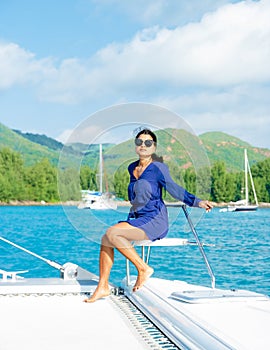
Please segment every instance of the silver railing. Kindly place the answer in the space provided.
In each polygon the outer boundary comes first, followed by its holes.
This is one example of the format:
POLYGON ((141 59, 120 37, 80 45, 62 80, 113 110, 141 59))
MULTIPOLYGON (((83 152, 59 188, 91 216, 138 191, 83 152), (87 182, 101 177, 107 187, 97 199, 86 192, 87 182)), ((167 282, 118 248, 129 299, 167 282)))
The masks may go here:
MULTIPOLYGON (((213 244, 209 244, 201 243, 198 235, 194 225, 189 215, 186 205, 171 205, 174 206, 181 206, 190 228, 195 238, 195 242, 192 242, 186 239, 172 238, 164 238, 159 241, 152 242, 151 240, 145 241, 134 241, 132 245, 141 247, 141 255, 143 259, 147 264, 150 258, 150 253, 151 247, 158 246, 174 246, 193 245, 197 245, 203 258, 207 268, 209 275, 211 279, 211 286, 214 290, 215 286, 215 277, 211 267, 204 250, 203 246, 214 246, 213 244), (147 247, 147 254, 145 251, 145 247, 147 247)), ((126 259, 126 284, 129 285, 130 283, 130 270, 129 261, 130 260, 126 259)))
POLYGON ((197 233, 194 225, 191 219, 187 210, 186 205, 183 205, 182 208, 189 225, 192 232, 194 236, 198 247, 202 255, 208 271, 209 275, 211 279, 211 285, 214 290, 215 287, 215 277, 211 267, 204 250, 203 248, 203 244, 201 242, 197 233))

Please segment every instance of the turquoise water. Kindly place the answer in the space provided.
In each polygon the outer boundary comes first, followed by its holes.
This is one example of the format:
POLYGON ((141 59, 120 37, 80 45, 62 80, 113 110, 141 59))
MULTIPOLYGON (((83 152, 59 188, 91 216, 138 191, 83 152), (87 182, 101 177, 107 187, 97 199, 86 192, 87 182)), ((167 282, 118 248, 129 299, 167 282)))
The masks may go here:
MULTIPOLYGON (((107 226, 126 217, 128 208, 121 208, 117 211, 101 211, 94 214, 88 210, 79 210, 75 207, 48 206, 42 207, 8 207, 0 207, 1 229, 0 235, 46 258, 63 264, 68 261, 76 263, 98 275, 99 240, 107 226)), ((202 242, 214 244, 214 247, 205 247, 206 253, 216 278, 216 287, 221 288, 247 289, 270 295, 270 209, 260 209, 255 212, 220 213, 217 208, 200 218, 196 228, 202 242)), ((199 250, 195 245, 169 248, 152 248, 150 264, 155 268, 155 277, 171 279, 179 279, 192 283, 210 286, 210 279, 199 250)), ((0 269, 11 270, 30 270, 24 277, 36 277, 40 276, 53 277, 58 276, 58 271, 54 269, 42 261, 0 241, 0 269)), ((194 242, 193 234, 188 231, 181 209, 175 208, 169 208, 171 226, 169 236, 187 238, 194 242)), ((125 259, 117 252, 115 256, 115 263, 111 275, 111 282, 119 284, 125 274, 125 259)))

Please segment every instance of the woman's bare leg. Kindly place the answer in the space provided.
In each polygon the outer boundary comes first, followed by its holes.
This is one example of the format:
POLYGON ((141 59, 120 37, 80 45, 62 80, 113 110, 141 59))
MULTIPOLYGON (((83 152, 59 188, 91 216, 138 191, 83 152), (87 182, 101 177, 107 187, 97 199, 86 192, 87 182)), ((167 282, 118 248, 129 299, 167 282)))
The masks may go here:
POLYGON ((154 270, 142 260, 136 251, 131 245, 130 241, 139 240, 148 240, 148 238, 143 230, 133 227, 127 223, 123 222, 115 225, 108 229, 102 239, 102 243, 100 253, 100 279, 97 288, 91 297, 84 301, 91 303, 103 297, 110 295, 109 284, 109 277, 114 259, 114 246, 117 250, 134 264, 138 272, 138 277, 132 291, 135 291, 142 287, 149 277, 153 274, 154 270))
POLYGON ((135 266, 138 272, 138 274, 136 282, 133 288, 134 292, 141 288, 150 277, 153 274, 154 270, 142 260, 134 248, 130 247, 132 248, 117 248, 119 252, 132 262, 135 266))
POLYGON ((109 277, 110 273, 114 260, 114 249, 110 244, 105 234, 102 239, 102 243, 100 251, 99 270, 100 268, 100 277, 98 285, 95 291, 91 297, 83 301, 91 303, 99 299, 107 296, 110 295, 109 282, 109 277))
POLYGON ((108 229, 106 234, 110 243, 117 248, 117 250, 134 264, 138 272, 138 276, 135 284, 132 291, 135 291, 142 287, 149 277, 153 274, 154 270, 147 264, 143 261, 131 244, 130 241, 139 240, 148 240, 147 236, 143 230, 134 227, 125 222, 114 225, 108 229))

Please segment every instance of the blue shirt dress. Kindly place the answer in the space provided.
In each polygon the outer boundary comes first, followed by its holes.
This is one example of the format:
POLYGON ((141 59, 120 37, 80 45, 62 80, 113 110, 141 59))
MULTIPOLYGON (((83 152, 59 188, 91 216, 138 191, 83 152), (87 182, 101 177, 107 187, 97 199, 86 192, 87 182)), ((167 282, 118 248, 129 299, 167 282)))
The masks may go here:
POLYGON ((174 198, 179 200, 190 206, 194 206, 198 207, 201 199, 190 193, 173 181, 170 175, 168 167, 163 163, 155 161, 150 163, 138 179, 134 175, 134 170, 139 163, 139 159, 129 165, 128 169, 130 176, 130 182, 128 188, 128 194, 130 202, 132 206, 129 213, 128 218, 126 222, 133 226, 144 230, 149 239, 153 241, 164 237, 167 235, 169 226, 167 209, 162 198, 162 188, 169 192, 174 198))

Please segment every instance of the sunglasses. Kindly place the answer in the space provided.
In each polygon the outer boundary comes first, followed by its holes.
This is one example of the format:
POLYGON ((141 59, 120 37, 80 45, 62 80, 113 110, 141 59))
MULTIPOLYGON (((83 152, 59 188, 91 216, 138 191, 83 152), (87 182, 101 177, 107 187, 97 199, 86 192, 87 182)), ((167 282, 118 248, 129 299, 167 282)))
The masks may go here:
POLYGON ((135 142, 134 140, 136 146, 141 146, 143 144, 147 147, 151 147, 154 143, 154 141, 152 140, 145 140, 145 141, 141 139, 137 138, 136 137, 135 142))

